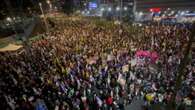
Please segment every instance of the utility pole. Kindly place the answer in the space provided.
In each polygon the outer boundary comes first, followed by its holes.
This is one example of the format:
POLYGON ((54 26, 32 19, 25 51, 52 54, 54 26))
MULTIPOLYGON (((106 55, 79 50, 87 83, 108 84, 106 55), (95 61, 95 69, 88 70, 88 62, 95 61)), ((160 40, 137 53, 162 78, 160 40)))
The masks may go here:
POLYGON ((135 21, 136 11, 136 3, 137 5, 136 0, 134 0, 133 5, 133 9, 134 19, 135 21))
POLYGON ((122 17, 123 5, 123 0, 120 0, 120 22, 122 22, 122 17))

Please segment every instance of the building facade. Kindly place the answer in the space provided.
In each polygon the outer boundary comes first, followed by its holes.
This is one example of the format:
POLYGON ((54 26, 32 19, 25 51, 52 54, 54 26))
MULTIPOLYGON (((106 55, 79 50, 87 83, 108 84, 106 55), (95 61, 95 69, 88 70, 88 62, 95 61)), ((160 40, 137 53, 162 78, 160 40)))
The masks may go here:
POLYGON ((136 2, 136 10, 139 11, 147 11, 151 8, 158 8, 165 9, 170 8, 174 10, 195 10, 195 0, 135 0, 136 2))

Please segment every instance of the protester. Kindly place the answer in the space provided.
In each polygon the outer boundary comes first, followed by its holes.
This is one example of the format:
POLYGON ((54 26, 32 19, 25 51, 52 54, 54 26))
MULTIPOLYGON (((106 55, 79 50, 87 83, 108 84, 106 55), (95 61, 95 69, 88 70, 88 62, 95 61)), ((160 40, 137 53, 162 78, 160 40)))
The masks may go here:
MULTIPOLYGON (((184 26, 156 24, 145 25, 141 27, 136 27, 123 25, 119 26, 112 23, 105 23, 101 24, 96 21, 84 20, 78 20, 74 21, 68 20, 69 21, 60 22, 56 27, 55 31, 43 34, 41 39, 31 42, 31 44, 24 46, 23 49, 16 52, 6 52, 0 53, 0 89, 0 101, 2 109, 6 108, 19 110, 23 109, 50 110, 100 110, 118 109, 122 110, 135 99, 145 99, 147 106, 156 103, 168 104, 173 94, 178 66, 184 56, 183 52, 189 39, 190 31, 184 26), (136 53, 142 51, 142 54, 136 55, 136 53)), ((192 105, 195 95, 195 79, 194 75, 195 69, 193 62, 189 62, 185 70, 185 74, 182 80, 182 88, 178 92, 176 102, 181 104, 192 105)))

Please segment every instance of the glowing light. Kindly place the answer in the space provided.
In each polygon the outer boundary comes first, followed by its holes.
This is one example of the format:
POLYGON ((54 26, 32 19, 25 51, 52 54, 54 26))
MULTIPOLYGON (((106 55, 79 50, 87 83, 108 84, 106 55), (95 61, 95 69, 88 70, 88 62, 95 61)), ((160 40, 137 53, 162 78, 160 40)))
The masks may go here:
POLYGON ((128 8, 126 7, 124 7, 124 9, 126 12, 128 8))
POLYGON ((142 16, 143 14, 143 12, 139 12, 139 15, 142 16))
POLYGON ((176 11, 171 11, 171 14, 174 14, 175 12, 176 11))
POLYGON ((108 9, 109 12, 113 10, 112 9, 110 6, 108 9))
POLYGON ((103 11, 106 9, 102 8, 99 10, 103 11))
POLYGON ((7 17, 6 20, 10 22, 13 20, 9 17, 7 17))
POLYGON ((50 2, 51 1, 47 0, 47 3, 50 4, 50 2))
POLYGON ((161 10, 161 8, 150 8, 149 11, 152 12, 160 12, 161 10))
POLYGON ((116 11, 119 11, 120 9, 120 7, 118 7, 117 6, 116 11))
POLYGON ((183 11, 182 10, 181 15, 184 15, 186 13, 183 11))

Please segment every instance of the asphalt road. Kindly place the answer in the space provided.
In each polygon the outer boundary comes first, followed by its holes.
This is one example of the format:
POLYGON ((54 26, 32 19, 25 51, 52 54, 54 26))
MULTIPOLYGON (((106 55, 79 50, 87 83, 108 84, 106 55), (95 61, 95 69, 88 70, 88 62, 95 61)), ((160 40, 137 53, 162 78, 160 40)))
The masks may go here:
POLYGON ((144 101, 142 100, 138 100, 134 99, 131 104, 126 107, 125 110, 143 110, 142 107, 144 103, 144 101))

